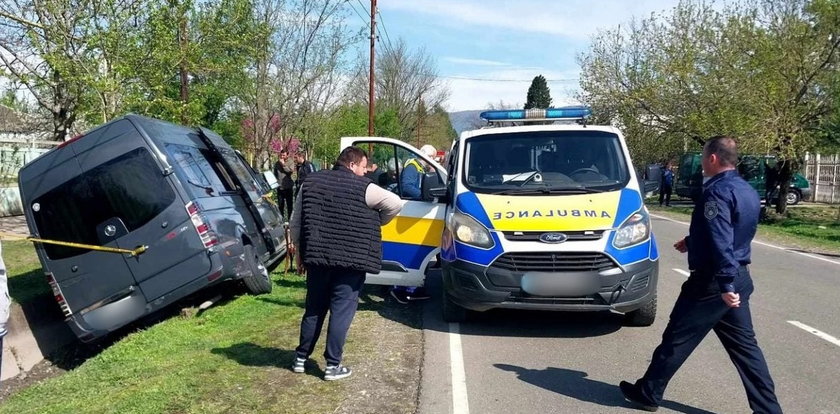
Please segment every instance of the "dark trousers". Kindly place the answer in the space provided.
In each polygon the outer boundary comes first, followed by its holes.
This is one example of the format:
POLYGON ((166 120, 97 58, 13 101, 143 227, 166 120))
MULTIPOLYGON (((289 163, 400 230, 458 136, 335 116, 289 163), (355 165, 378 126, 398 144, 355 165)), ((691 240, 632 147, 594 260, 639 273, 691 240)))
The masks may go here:
POLYGON ((672 187, 667 185, 663 185, 660 189, 659 200, 659 206, 663 205, 663 201, 664 201, 666 206, 669 206, 670 204, 671 197, 672 193, 672 187))
POLYGON ((277 192, 278 203, 278 207, 281 213, 285 210, 287 212, 284 218, 287 222, 291 220, 293 205, 294 190, 290 188, 291 189, 278 189, 277 192))
POLYGON ((338 365, 341 361, 344 346, 348 331, 357 309, 359 293, 365 280, 365 272, 333 267, 307 267, 307 290, 305 310, 301 323, 299 347, 295 350, 298 358, 308 358, 313 352, 323 326, 328 309, 330 313, 327 336, 327 341, 324 356, 328 366, 338 365))
POLYGON ((782 413, 774 391, 774 385, 765 360, 755 338, 749 305, 749 298, 754 289, 751 277, 746 267, 742 267, 733 284, 740 297, 740 308, 728 308, 720 296, 720 291, 712 276, 693 272, 684 284, 670 316, 670 320, 663 334, 662 342, 655 350, 646 373, 636 383, 644 396, 654 403, 659 404, 669 381, 711 329, 715 332, 736 368, 744 385, 750 406, 755 413, 782 413))

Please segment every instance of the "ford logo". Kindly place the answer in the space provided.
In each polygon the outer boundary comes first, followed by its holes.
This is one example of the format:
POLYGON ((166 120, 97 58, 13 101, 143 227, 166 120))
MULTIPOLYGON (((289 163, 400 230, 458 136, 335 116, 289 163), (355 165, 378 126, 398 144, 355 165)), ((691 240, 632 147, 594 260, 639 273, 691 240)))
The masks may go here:
POLYGON ((540 235, 539 240, 540 242, 553 244, 565 242, 568 238, 567 234, 561 233, 544 233, 540 235))

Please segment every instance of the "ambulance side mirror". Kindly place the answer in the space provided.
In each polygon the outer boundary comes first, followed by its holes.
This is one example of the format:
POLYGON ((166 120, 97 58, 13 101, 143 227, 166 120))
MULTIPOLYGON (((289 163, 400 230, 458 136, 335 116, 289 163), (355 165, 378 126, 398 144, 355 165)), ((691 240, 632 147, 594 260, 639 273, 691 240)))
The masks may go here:
POLYGON ((424 173, 421 192, 423 201, 432 201, 436 198, 439 198, 446 195, 446 189, 440 175, 436 172, 424 173), (442 196, 439 190, 443 191, 442 196))

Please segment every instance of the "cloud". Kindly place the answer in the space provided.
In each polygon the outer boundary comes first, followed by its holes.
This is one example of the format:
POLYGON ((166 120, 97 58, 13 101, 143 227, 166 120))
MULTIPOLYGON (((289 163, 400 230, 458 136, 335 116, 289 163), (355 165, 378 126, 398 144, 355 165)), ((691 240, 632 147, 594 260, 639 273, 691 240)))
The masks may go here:
POLYGON ((474 25, 492 28, 512 29, 518 31, 557 35, 581 39, 586 39, 600 28, 610 27, 626 22, 631 15, 645 16, 653 12, 669 9, 676 5, 676 0, 599 0, 596 6, 591 0, 569 0, 551 3, 539 0, 524 0, 501 2, 492 2, 477 0, 442 1, 436 0, 398 0, 381 4, 381 9, 434 16, 438 21, 455 25, 474 25))
POLYGON ((507 66, 511 64, 503 62, 498 61, 481 59, 475 59, 452 57, 445 57, 441 60, 448 62, 457 64, 477 66, 507 66))

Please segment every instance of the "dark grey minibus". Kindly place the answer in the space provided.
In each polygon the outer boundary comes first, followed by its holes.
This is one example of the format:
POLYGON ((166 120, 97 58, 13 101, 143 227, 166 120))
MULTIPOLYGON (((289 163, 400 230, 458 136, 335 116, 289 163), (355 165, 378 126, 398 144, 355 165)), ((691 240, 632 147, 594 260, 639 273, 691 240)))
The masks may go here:
POLYGON ((241 279, 252 294, 267 293, 273 287, 268 273, 285 257, 284 218, 276 206, 266 198, 277 181, 270 173, 259 174, 217 134, 205 128, 190 128, 136 115, 126 115, 67 141, 23 167, 19 174, 19 184, 27 223, 31 234, 36 238, 132 250, 142 246, 147 249, 138 256, 51 244, 36 244, 36 250, 53 293, 71 328, 80 340, 89 342, 199 290, 226 280, 241 279))

